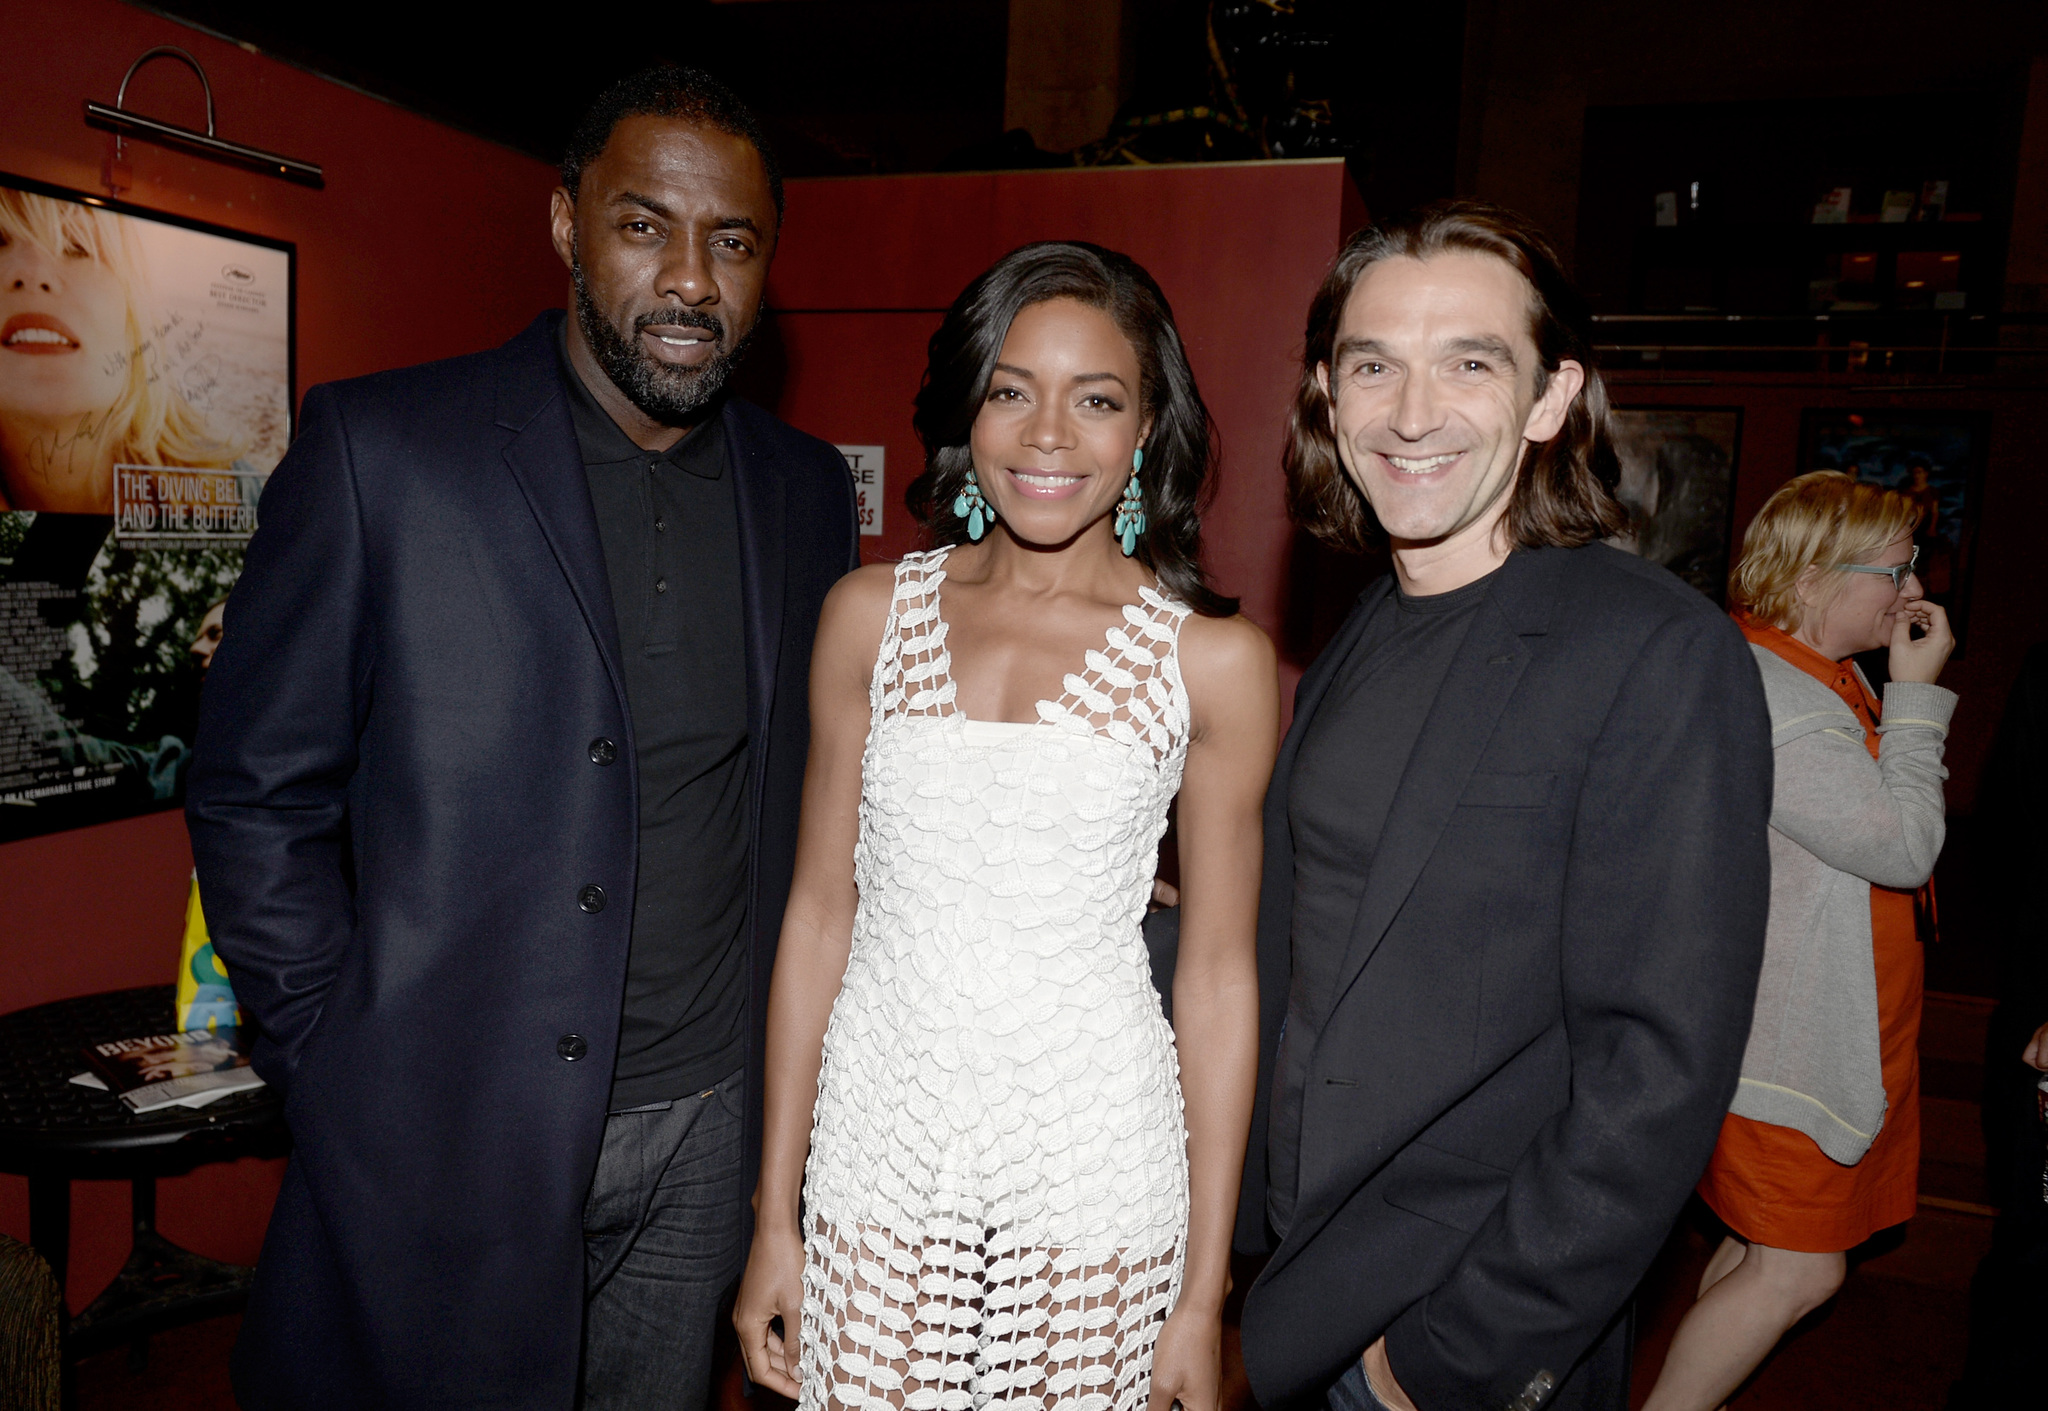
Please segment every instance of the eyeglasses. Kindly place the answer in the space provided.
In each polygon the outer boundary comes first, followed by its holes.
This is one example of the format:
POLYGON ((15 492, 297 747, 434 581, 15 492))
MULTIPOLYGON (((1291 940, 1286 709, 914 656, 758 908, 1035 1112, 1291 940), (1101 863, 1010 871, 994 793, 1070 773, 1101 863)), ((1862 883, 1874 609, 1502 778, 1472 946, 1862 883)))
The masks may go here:
POLYGON ((1921 552, 1919 545, 1914 545, 1909 561, 1899 565, 1883 566, 1852 564, 1839 564, 1835 566, 1839 571, 1883 575, 1891 578, 1895 592, 1902 592, 1905 580, 1914 575, 1921 552))

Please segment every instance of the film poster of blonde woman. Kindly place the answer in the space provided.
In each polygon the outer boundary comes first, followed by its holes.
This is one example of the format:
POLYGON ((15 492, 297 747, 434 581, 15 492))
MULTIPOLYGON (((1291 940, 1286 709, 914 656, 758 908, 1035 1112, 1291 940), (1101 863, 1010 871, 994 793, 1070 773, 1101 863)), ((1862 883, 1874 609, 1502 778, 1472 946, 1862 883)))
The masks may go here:
POLYGON ((201 680, 225 628, 223 607, 258 515, 262 485, 289 443, 293 382, 293 247, 0 175, 0 842, 181 805, 201 680))

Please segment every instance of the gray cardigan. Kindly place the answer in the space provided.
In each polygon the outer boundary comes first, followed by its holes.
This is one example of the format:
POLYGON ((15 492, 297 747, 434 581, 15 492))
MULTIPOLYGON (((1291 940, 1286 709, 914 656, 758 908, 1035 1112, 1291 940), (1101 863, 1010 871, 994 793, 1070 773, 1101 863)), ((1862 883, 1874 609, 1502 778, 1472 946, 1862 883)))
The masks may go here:
POLYGON ((1878 758, 1869 757, 1862 725, 1832 689, 1768 649, 1752 645, 1763 680, 1773 730, 1774 797, 1769 840, 1772 874, 1766 949, 1753 1023, 1732 1112, 1804 1132, 1838 1163, 1856 1164, 1868 1149, 1885 1118, 1869 887, 1916 888, 1930 876, 1945 835, 1942 754, 1956 694, 1936 685, 1893 681, 1884 690, 1878 758))

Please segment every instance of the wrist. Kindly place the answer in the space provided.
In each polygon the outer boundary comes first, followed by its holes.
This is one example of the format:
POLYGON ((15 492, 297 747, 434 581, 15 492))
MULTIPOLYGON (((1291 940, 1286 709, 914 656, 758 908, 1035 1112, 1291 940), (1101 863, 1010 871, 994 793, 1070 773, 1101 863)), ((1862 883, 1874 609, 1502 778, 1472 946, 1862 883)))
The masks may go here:
POLYGON ((787 1234, 801 1238, 801 1215, 800 1200, 793 1198, 779 1198, 766 1191, 757 1191, 753 1202, 757 1235, 764 1233, 777 1236, 787 1234))
POLYGON ((1212 1272, 1201 1266, 1202 1261, 1192 1261, 1183 1270, 1180 1291, 1174 1307, 1176 1311, 1184 1309, 1191 1315, 1219 1318, 1233 1286, 1227 1264, 1212 1272))

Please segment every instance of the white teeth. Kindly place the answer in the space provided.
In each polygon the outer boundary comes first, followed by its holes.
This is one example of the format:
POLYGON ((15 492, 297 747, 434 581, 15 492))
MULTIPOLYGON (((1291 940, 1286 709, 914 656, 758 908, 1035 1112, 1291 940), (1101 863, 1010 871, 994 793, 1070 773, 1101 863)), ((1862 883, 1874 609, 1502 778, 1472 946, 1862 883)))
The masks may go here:
POLYGON ((1072 476, 1036 475, 1020 472, 1012 472, 1016 479, 1023 484, 1036 488, 1055 489, 1065 488, 1079 478, 1072 476))
POLYGON ((697 337, 693 338, 683 338, 657 334, 655 336, 661 341, 672 346, 681 347, 687 347, 700 342, 709 341, 708 338, 697 337))
POLYGON ((1457 453, 1418 459, 1413 459, 1389 455, 1385 456, 1389 463, 1405 473, 1416 474, 1425 473, 1457 459, 1457 453))
POLYGON ((71 341, 53 330, 41 328, 26 328, 18 330, 7 338, 6 342, 10 346, 21 343, 30 343, 60 345, 69 345, 71 341))

